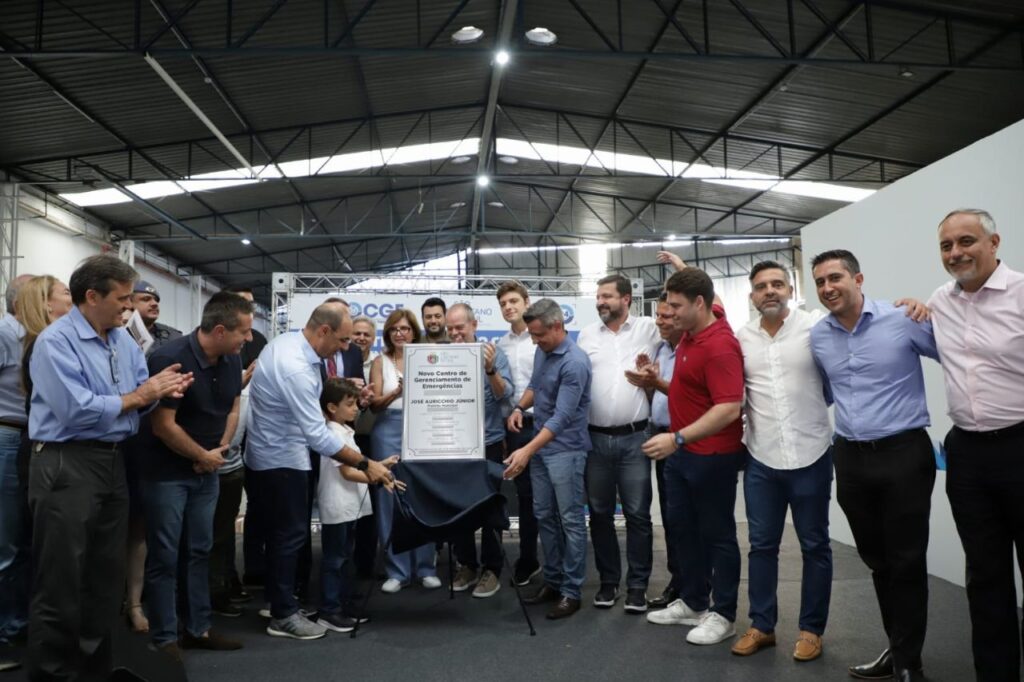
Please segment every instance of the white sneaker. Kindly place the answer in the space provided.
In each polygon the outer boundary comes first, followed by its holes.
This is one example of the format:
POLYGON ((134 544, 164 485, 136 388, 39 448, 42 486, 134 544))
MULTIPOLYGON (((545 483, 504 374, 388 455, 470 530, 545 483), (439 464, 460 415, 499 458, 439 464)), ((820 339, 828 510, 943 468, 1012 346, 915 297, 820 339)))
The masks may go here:
POLYGON ((440 579, 436 576, 427 576, 422 578, 421 583, 424 588, 429 589, 435 589, 440 588, 442 584, 440 579))
POLYGON ((699 624, 701 618, 709 612, 705 611, 696 611, 687 606, 682 599, 677 599, 671 603, 665 608, 660 610, 650 611, 646 614, 647 621, 654 624, 667 625, 685 625, 694 626, 699 624))
POLYGON ((716 612, 707 612, 700 620, 699 624, 688 633, 686 638, 688 643, 700 645, 710 645, 719 643, 735 635, 735 624, 716 612))
POLYGON ((388 594, 393 594, 399 592, 403 586, 400 580, 389 578, 382 584, 381 591, 388 594))

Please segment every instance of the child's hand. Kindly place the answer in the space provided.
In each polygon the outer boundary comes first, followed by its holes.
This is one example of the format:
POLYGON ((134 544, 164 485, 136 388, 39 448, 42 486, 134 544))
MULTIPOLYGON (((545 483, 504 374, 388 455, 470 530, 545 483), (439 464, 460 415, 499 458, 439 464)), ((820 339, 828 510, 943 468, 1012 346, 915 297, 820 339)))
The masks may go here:
POLYGON ((381 464, 390 469, 399 462, 399 455, 393 455, 380 462, 381 464))

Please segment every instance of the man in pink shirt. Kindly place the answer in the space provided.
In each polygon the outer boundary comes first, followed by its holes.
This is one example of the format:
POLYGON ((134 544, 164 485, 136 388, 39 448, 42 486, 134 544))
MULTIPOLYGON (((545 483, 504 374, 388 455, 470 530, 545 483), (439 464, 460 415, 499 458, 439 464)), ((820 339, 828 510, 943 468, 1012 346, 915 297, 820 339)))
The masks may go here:
POLYGON ((1012 270, 996 258, 1000 239, 990 213, 975 209, 958 209, 948 214, 939 225, 939 246, 944 267, 955 279, 936 290, 928 302, 942 363, 949 413, 954 425, 946 438, 947 468, 947 493, 967 561, 967 593, 972 624, 972 642, 977 681, 1020 680, 1021 642, 1014 579, 1013 548, 1024 549, 1024 505, 1019 504, 1024 477, 1024 343, 1024 274, 1012 270))

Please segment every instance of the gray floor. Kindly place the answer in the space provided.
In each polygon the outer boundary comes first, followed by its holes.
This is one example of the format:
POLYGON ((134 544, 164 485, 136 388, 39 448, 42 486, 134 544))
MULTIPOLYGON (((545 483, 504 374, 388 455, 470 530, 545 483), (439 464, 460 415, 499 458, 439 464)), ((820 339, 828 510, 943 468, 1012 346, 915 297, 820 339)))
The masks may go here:
MULTIPOLYGON (((799 664, 791 660, 799 598, 800 555, 791 527, 787 532, 781 556, 779 646, 745 659, 730 655, 728 643, 702 648, 685 643, 686 627, 651 626, 643 617, 624 614, 620 604, 612 610, 598 610, 588 604, 596 588, 596 573, 591 562, 582 610, 570 619, 553 623, 543 618, 543 607, 530 608, 538 634, 531 638, 511 588, 506 583, 495 597, 478 601, 463 593, 450 600, 447 590, 428 591, 416 586, 394 595, 374 594, 369 607, 374 619, 355 639, 332 633, 322 640, 311 642, 286 641, 265 636, 255 603, 248 605, 242 619, 217 619, 216 627, 245 641, 245 650, 227 653, 187 652, 188 679, 205 682, 284 679, 407 680, 605 680, 609 679, 743 681, 847 680, 846 666, 873 659, 885 645, 870 578, 852 547, 834 545, 835 571, 830 622, 825 638, 825 655, 815 662, 799 664)), ((965 682, 974 678, 969 649, 969 627, 964 590, 942 580, 931 580, 929 631, 924 654, 925 673, 932 682, 965 682)), ((664 585, 664 555, 660 538, 656 543, 654 591, 664 585)), ((748 626, 745 580, 741 588, 739 629, 748 626)), ((515 541, 507 541, 506 548, 515 555, 515 541)), ((740 526, 740 538, 746 538, 745 524, 740 526)), ((747 543, 740 542, 745 557, 747 543)))

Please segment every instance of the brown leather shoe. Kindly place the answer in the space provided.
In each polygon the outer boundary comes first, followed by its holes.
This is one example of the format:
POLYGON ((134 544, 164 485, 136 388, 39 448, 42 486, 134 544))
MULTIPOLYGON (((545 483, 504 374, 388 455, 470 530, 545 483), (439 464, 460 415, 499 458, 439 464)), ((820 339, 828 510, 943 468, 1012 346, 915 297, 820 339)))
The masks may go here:
POLYGON ((751 627, 736 641, 731 650, 733 654, 740 656, 748 656, 753 654, 763 648, 775 646, 776 642, 776 638, 774 633, 765 633, 755 628, 751 627))
POLYGON ((174 663, 181 664, 183 663, 183 653, 176 640, 162 645, 155 646, 155 650, 169 657, 174 663))
POLYGON ((807 631, 800 631, 794 650, 793 657, 795 660, 803 662, 814 660, 820 656, 822 652, 822 641, 820 636, 807 631))
POLYGON ((580 609, 581 600, 573 599, 563 596, 558 601, 554 607, 546 614, 546 618, 550 620, 555 620, 565 618, 572 615, 580 609))
POLYGON ((525 604, 532 605, 558 601, 561 597, 560 592, 544 584, 531 596, 522 598, 525 604))

